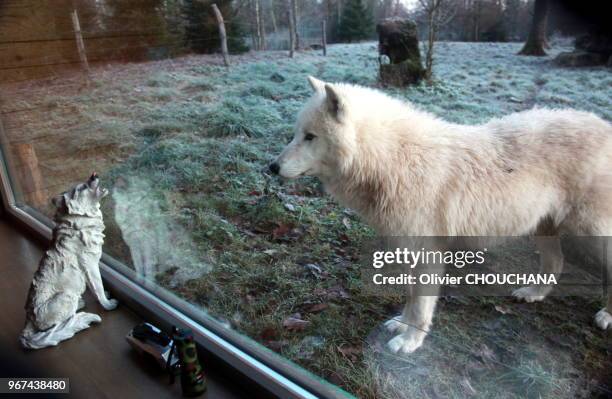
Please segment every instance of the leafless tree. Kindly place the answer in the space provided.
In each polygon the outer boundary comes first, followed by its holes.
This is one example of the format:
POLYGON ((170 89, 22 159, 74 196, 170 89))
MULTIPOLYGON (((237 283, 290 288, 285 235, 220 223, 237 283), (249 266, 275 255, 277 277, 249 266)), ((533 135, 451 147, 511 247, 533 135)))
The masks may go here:
POLYGON ((548 4, 548 0, 535 0, 533 17, 531 26, 528 37, 522 49, 519 53, 521 55, 538 56, 542 56, 546 55, 545 48, 548 45, 546 35, 549 5, 548 4))
POLYGON ((437 39, 438 33, 441 27, 449 23, 454 18, 456 11, 452 0, 419 0, 419 4, 422 11, 426 16, 428 28, 425 63, 425 78, 429 81, 431 81, 432 75, 434 44, 437 39))
POLYGON ((299 50, 300 48, 300 35, 298 29, 299 25, 300 27, 299 14, 298 1, 296 0, 292 0, 292 5, 293 9, 292 14, 294 30, 295 49, 299 50))
POLYGON ((294 16, 295 8, 294 4, 295 0, 286 0, 287 10, 288 23, 289 27, 289 57, 293 58, 296 47, 296 28, 294 16))
POLYGON ((265 50, 265 28, 263 16, 263 11, 260 0, 250 0, 251 18, 251 27, 253 47, 256 50, 265 50))
POLYGON ((278 32, 278 28, 276 16, 275 5, 275 0, 270 0, 270 16, 272 24, 273 32, 276 33, 278 32))

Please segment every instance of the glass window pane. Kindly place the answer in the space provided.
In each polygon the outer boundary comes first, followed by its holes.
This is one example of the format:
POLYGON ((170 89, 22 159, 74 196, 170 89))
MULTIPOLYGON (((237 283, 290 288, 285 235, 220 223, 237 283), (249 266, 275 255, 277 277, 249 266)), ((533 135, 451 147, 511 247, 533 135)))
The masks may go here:
MULTIPOLYGON (((331 183, 330 176, 280 179, 268 167, 294 137, 300 110, 314 93, 306 77, 367 86, 411 103, 454 124, 473 125, 534 107, 586 109, 608 122, 612 119, 610 73, 606 68, 560 69, 550 59, 572 48, 571 40, 558 36, 550 37, 549 57, 518 57, 529 28, 530 10, 524 2, 483 2, 483 31, 473 30, 474 9, 459 8, 434 48, 433 81, 399 88, 382 85, 379 79, 387 59, 380 57, 373 21, 396 14, 416 18, 423 40, 428 29, 416 1, 297 1, 297 51, 290 59, 290 11, 285 0, 217 1, 225 22, 230 67, 223 65, 217 22, 208 1, 174 0, 43 2, 10 0, 0 7, 0 99, 1 144, 20 207, 30 207, 53 219, 56 209, 50 199, 84 181, 95 171, 110 194, 100 202, 106 225, 104 251, 130 268, 130 277, 149 288, 166 290, 211 316, 221 326, 253 340, 311 373, 357 397, 571 397, 609 394, 609 335, 595 327, 592 316, 603 307, 599 297, 551 297, 541 304, 523 304, 506 297, 443 296, 438 302, 433 324, 422 347, 410 354, 392 353, 386 344, 395 337, 383 324, 402 312, 405 294, 378 295, 365 290, 360 259, 376 235, 372 224, 324 190, 322 180, 331 183), (328 45, 323 57, 321 22, 325 19, 328 45)), ((297 140, 316 143, 326 131, 306 116, 299 120, 297 140)), ((347 101, 368 101, 364 114, 350 115, 359 125, 372 116, 380 98, 362 93, 347 101)), ((536 248, 522 246, 506 261, 537 266, 536 248)), ((363 186, 374 206, 380 206, 377 185, 363 186)), ((341 154, 327 155, 319 161, 333 163, 341 154)), ((421 43, 422 63, 426 62, 426 42, 421 43)), ((392 129, 393 121, 371 128, 392 129)), ((399 331, 421 327, 397 325, 399 331)))

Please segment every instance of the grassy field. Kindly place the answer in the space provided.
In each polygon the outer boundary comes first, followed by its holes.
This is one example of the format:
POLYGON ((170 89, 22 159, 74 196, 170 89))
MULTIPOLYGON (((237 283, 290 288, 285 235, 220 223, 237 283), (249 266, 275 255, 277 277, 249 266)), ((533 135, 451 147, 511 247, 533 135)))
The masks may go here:
MULTIPOLYGON (((51 189, 75 181, 95 167, 112 186, 120 179, 140 182, 140 190, 155 201, 154 213, 135 229, 155 230, 155 224, 173 225, 159 241, 158 253, 174 253, 156 280, 190 302, 198 304, 222 322, 361 398, 439 397, 564 398, 604 396, 605 389, 611 390, 611 335, 597 330, 590 319, 602 305, 597 298, 552 298, 541 304, 520 304, 508 298, 441 298, 432 333, 421 350, 407 358, 392 355, 383 349, 389 334, 379 329, 382 322, 400 312, 401 297, 374 297, 362 291, 358 261, 362 243, 374 233, 353 214, 325 195, 315 178, 283 183, 261 172, 292 136, 292 124, 302 103, 311 93, 305 77, 377 86, 376 44, 332 45, 327 58, 313 52, 299 53, 293 61, 281 53, 270 52, 234 57, 231 69, 223 68, 216 57, 193 56, 167 61, 96 68, 91 85, 83 86, 75 76, 50 82, 33 97, 26 86, 10 88, 19 107, 44 107, 44 113, 13 117, 30 131, 51 189), (195 278, 177 278, 185 248, 208 272, 195 278)), ((437 45, 435 84, 386 91, 457 123, 473 123, 531 107, 572 107, 590 111, 612 121, 612 74, 605 68, 573 70, 556 68, 549 57, 518 57, 519 44, 441 43, 437 45)), ((116 221, 117 196, 104 204, 107 227, 106 251, 129 262, 130 252, 122 237, 122 225, 116 221)), ((139 198, 124 195, 125 206, 138 212, 139 198)), ((559 44, 550 51, 553 55, 564 49, 559 44)))

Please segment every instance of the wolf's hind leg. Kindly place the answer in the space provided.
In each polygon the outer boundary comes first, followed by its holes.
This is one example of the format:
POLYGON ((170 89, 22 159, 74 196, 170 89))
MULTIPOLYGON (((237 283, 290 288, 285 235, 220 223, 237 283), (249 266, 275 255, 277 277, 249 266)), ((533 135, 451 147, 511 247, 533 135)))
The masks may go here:
MULTIPOLYGON (((563 269, 563 265, 564 261, 561 247, 560 236, 535 236, 536 246, 540 253, 540 274, 553 274, 557 280, 563 269)), ((533 285, 518 289, 513 292, 513 296, 526 302, 533 302, 542 301, 552 290, 552 286, 548 285, 533 285)))
POLYGON ((39 349, 51 346, 55 346, 63 341, 71 338, 77 333, 90 327, 90 324, 101 322, 101 318, 95 314, 83 312, 79 312, 61 323, 54 326, 49 330, 33 333, 24 333, 20 338, 23 347, 34 349, 39 349))
POLYGON ((35 325, 38 330, 47 330, 63 322, 73 316, 77 311, 79 300, 79 296, 71 295, 61 292, 60 292, 49 298, 48 301, 41 304, 34 309, 35 319, 35 325))

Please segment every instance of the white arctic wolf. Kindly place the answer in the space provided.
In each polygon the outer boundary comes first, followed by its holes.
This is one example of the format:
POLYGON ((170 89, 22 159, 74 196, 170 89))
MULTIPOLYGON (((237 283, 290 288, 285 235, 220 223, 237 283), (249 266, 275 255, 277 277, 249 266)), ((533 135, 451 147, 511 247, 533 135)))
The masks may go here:
MULTIPOLYGON (((558 235, 563 232, 579 235, 612 236, 612 125, 592 114, 571 110, 554 110, 538 109, 517 113, 474 126, 449 123, 375 90, 346 84, 329 84, 309 77, 314 94, 299 114, 293 140, 270 166, 271 171, 287 178, 309 175, 316 176, 323 182, 328 192, 344 205, 352 208, 383 236, 511 236, 532 234, 557 238, 536 240, 541 256, 541 273, 560 273, 564 262, 558 235)), ((392 351, 408 353, 420 347, 430 327, 437 297, 420 295, 410 296, 402 314, 386 324, 391 331, 400 332, 387 344, 392 351)), ((529 302, 543 300, 552 287, 532 286, 515 290, 514 295, 529 302)), ((612 328, 612 293, 608 293, 607 305, 595 315, 596 324, 603 329, 612 328)), ((608 269, 608 280, 612 282, 612 270, 608 269)), ((608 259, 612 259, 612 249, 610 245, 608 259)))
POLYGON ((56 223, 50 248, 42 258, 29 290, 26 306, 26 325, 19 339, 23 347, 37 349, 56 345, 60 342, 70 338, 76 333, 89 327, 91 323, 100 322, 101 318, 96 314, 77 311, 82 301, 81 297, 87 285, 105 310, 113 310, 117 305, 117 300, 106 298, 99 269, 99 262, 102 251, 104 225, 99 201, 109 192, 100 186, 98 176, 94 173, 87 181, 53 199, 53 203, 57 208, 55 219, 56 223))

